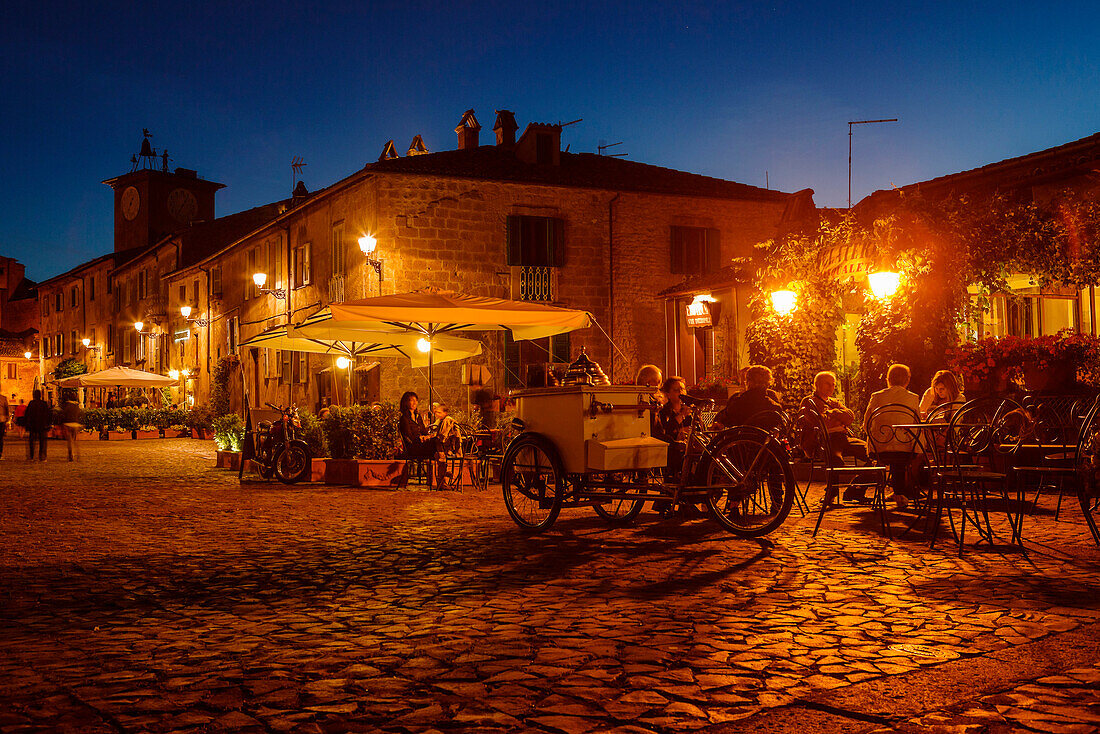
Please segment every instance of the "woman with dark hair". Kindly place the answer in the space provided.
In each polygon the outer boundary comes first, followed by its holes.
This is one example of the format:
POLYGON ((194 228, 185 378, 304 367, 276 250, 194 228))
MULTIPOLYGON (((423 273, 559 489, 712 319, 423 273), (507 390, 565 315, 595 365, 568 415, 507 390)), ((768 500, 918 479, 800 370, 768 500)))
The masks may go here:
POLYGON ((427 459, 433 463, 437 489, 443 489, 445 485, 446 461, 442 446, 439 440, 428 427, 418 409, 418 396, 415 392, 407 391, 400 398, 400 411, 399 432, 403 447, 403 454, 406 459, 427 459))
MULTIPOLYGON (((952 403, 956 403, 960 405, 966 401, 962 389, 956 376, 950 370, 940 370, 934 374, 930 387, 924 393, 919 404, 919 410, 922 420, 927 419, 928 415, 941 405, 952 403)), ((945 419, 951 417, 945 415, 945 419)))

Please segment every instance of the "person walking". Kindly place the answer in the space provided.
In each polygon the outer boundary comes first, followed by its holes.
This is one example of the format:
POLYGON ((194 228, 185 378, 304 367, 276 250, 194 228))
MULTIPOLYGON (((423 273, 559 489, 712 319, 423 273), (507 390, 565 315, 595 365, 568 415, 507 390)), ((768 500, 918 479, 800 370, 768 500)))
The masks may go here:
POLYGON ((11 417, 11 413, 8 399, 2 394, 0 394, 0 458, 2 460, 4 444, 4 439, 9 421, 11 417))
POLYGON ((46 462, 47 433, 51 424, 51 410, 49 404, 44 401, 41 396, 41 390, 33 390, 33 398, 27 406, 24 416, 24 420, 28 438, 28 461, 33 461, 35 457, 35 445, 37 441, 39 448, 39 462, 46 462))
POLYGON ((61 422, 68 449, 68 458, 70 462, 74 461, 78 458, 77 447, 77 437, 82 428, 82 411, 78 403, 72 398, 63 403, 61 410, 61 422))

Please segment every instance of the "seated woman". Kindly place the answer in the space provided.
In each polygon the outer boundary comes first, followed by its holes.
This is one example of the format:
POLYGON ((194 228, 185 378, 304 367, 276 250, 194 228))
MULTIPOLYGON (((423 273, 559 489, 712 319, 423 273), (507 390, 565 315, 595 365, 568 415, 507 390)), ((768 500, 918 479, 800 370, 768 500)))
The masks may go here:
MULTIPOLYGON (((928 416, 940 406, 953 403, 960 405, 967 401, 958 380, 953 373, 948 370, 940 370, 934 374, 930 387, 924 392, 919 404, 919 412, 922 420, 927 420, 928 416)), ((954 409, 948 409, 947 413, 941 414, 943 421, 949 421, 954 409)))
POLYGON ((672 476, 677 476, 681 468, 686 447, 686 441, 690 423, 691 409, 681 399, 686 392, 686 384, 681 377, 673 376, 666 379, 660 388, 666 400, 657 415, 657 426, 654 436, 669 443, 668 454, 667 473, 672 476))
POLYGON ((440 403, 433 403, 432 408, 434 420, 431 430, 438 440, 441 447, 445 454, 453 456, 462 456, 462 434, 456 422, 449 414, 449 405, 440 403))
POLYGON ((445 486, 445 472, 446 468, 445 455, 438 437, 427 427, 421 414, 417 411, 418 403, 418 396, 415 392, 407 391, 401 397, 400 406, 399 432, 403 447, 404 459, 426 459, 432 461, 437 488, 442 490, 445 486))

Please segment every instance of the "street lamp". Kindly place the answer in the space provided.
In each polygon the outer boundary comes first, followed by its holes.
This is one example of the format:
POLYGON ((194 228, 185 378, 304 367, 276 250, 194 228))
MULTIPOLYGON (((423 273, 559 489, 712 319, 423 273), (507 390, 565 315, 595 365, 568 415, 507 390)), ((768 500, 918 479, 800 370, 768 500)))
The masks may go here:
POLYGON ((896 292, 900 284, 900 274, 896 272, 887 271, 868 273, 868 283, 874 297, 879 300, 886 300, 893 296, 896 292))
POLYGON ((797 306, 797 296, 795 292, 790 290, 778 290, 772 292, 770 297, 773 308, 779 315, 785 316, 790 314, 797 306))
POLYGON ((278 300, 285 300, 287 296, 285 289, 266 289, 265 286, 267 279, 267 273, 258 272, 253 274, 252 278, 256 286, 261 293, 265 293, 273 296, 278 300))
POLYGON ((183 318, 189 323, 195 324, 200 327, 204 327, 209 325, 209 320, 201 318, 192 319, 190 316, 193 310, 191 306, 180 306, 180 312, 183 318))
POLYGON ((101 348, 97 345, 92 345, 89 337, 84 337, 81 342, 84 348, 91 351, 98 352, 101 348))
POLYGON ((373 235, 365 234, 358 239, 359 246, 365 257, 367 264, 374 268, 378 277, 379 295, 382 295, 382 261, 373 257, 377 246, 377 240, 373 235))
POLYGON ((139 334, 144 335, 154 335, 156 331, 143 331, 144 325, 145 325, 143 321, 135 321, 134 324, 135 331, 139 334))
POLYGON ((32 352, 28 351, 27 351, 25 352, 24 353, 24 357, 29 360, 31 360, 33 355, 32 356, 32 352))

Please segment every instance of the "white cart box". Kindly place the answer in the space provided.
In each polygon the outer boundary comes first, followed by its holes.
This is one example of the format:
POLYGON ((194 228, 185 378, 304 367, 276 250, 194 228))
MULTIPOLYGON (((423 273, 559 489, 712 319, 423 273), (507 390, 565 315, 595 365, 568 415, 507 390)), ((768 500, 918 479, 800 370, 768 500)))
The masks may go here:
POLYGON ((667 443, 651 437, 651 411, 648 406, 651 391, 634 386, 595 386, 580 385, 527 389, 513 393, 517 406, 517 417, 524 422, 526 430, 545 435, 560 453, 566 473, 583 473, 590 470, 617 471, 665 466, 667 462, 667 443))

